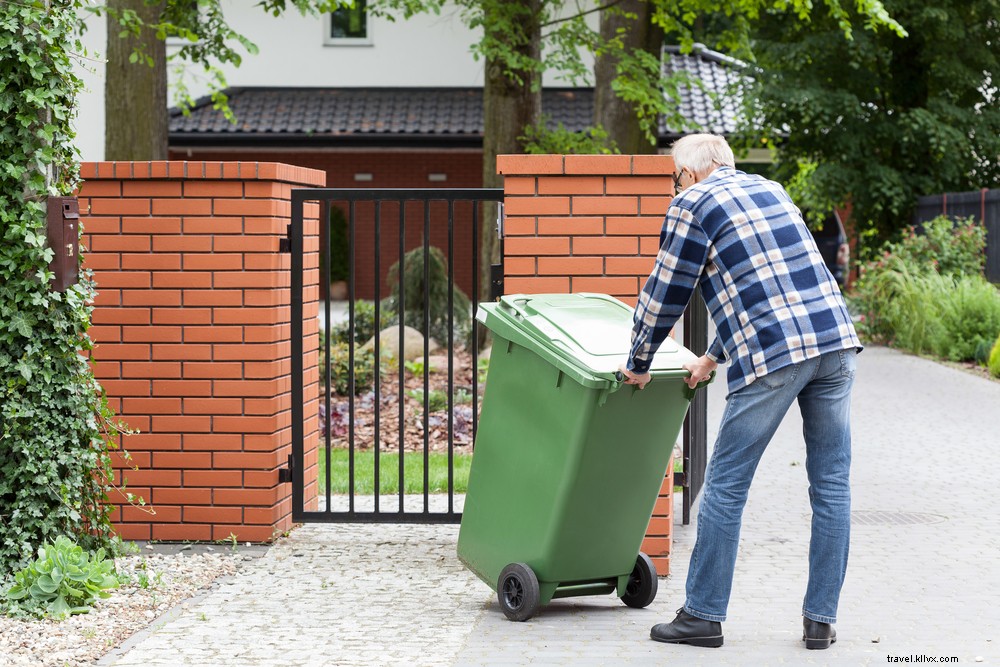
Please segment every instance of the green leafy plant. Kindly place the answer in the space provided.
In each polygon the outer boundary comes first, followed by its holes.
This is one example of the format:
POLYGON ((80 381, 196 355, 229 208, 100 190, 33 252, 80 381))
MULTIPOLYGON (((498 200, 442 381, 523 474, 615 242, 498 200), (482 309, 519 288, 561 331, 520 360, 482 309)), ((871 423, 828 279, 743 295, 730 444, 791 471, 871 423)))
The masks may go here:
MULTIPOLYGON (((354 341, 363 345, 374 336, 376 324, 375 317, 375 305, 373 301, 367 300, 357 300, 354 304, 354 341)), ((340 342, 349 342, 350 336, 350 320, 346 319, 331 326, 331 339, 340 342)))
POLYGON ((922 234, 910 227, 897 241, 886 243, 878 255, 863 266, 851 301, 860 314, 859 332, 869 340, 888 343, 916 352, 932 353, 951 359, 982 359, 982 349, 996 334, 996 290, 982 276, 984 262, 985 230, 972 220, 953 221, 943 216, 924 223, 922 234))
MULTIPOLYGON (((351 346, 346 343, 332 343, 330 350, 330 371, 332 386, 332 391, 336 394, 345 396, 349 394, 351 374, 353 368, 354 394, 361 394, 371 389, 374 383, 375 373, 380 371, 372 349, 354 346, 354 363, 352 367, 350 358, 351 346)), ((320 369, 325 368, 324 362, 325 349, 321 349, 320 369)), ((322 374, 321 369, 321 381, 325 380, 322 374)))
MULTIPOLYGON (((412 360, 408 360, 404 361, 404 366, 415 378, 423 375, 425 371, 425 364, 422 359, 416 359, 412 360)), ((426 368, 432 370, 428 364, 426 368)))
POLYGON ((127 427, 117 420, 86 358, 79 353, 93 349, 87 333, 96 292, 91 272, 82 271, 79 282, 60 293, 51 288, 54 276, 49 266, 55 252, 48 246, 46 213, 50 195, 71 195, 79 184, 72 123, 76 95, 81 86, 69 54, 83 52, 76 34, 79 22, 74 1, 54 0, 50 2, 0 3, 0 80, 5 91, 0 102, 0 575, 23 567, 40 545, 61 535, 72 535, 87 550, 108 545, 112 533, 106 501, 114 479, 109 451, 116 448, 127 427))
MULTIPOLYGON (((429 329, 425 328, 425 305, 424 301, 425 283, 425 250, 422 245, 405 254, 403 264, 404 306, 404 324, 434 338, 439 344, 447 345, 449 341, 449 310, 448 306, 449 286, 447 262, 441 250, 436 247, 428 247, 427 282, 428 301, 426 305, 429 329)), ((455 284, 453 296, 452 321, 454 327, 452 332, 454 343, 466 346, 471 342, 471 303, 465 293, 455 284)), ((381 307, 387 325, 398 323, 399 303, 399 262, 395 262, 389 269, 387 277, 391 290, 390 296, 383 300, 381 307)))
POLYGON ((115 573, 113 561, 106 560, 104 548, 92 554, 65 536, 60 536, 52 543, 48 543, 39 548, 37 559, 15 574, 13 583, 5 594, 9 608, 29 615, 62 619, 72 614, 87 613, 95 600, 110 597, 106 590, 118 587, 119 581, 115 573))
POLYGON ((999 334, 990 352, 987 364, 989 370, 992 376, 1000 378, 1000 336, 999 334))
POLYGON ((614 141, 610 139, 607 131, 600 126, 590 127, 578 132, 569 130, 560 122, 553 127, 549 118, 544 116, 538 123, 524 128, 524 135, 518 138, 525 144, 525 153, 540 154, 616 154, 620 153, 614 141))
MULTIPOLYGON (((428 397, 428 406, 429 412, 435 412, 447 409, 448 405, 448 396, 446 392, 439 390, 430 390, 428 397)), ((424 401, 424 393, 422 389, 411 389, 406 391, 406 394, 418 402, 422 405, 424 401)))

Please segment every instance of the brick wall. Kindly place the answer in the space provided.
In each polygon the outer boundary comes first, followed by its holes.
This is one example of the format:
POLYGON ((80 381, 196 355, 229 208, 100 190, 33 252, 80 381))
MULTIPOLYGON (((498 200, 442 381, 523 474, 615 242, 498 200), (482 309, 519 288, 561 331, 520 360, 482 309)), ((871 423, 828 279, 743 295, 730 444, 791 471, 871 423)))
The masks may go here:
MULTIPOLYGON (((94 270, 98 291, 91 331, 95 372, 122 418, 140 433, 124 439, 136 470, 116 456, 118 475, 127 478, 128 490, 144 497, 155 516, 118 498, 113 520, 124 539, 217 540, 235 534, 240 540, 263 541, 291 526, 291 485, 278 483, 278 469, 285 466, 291 450, 289 255, 277 252, 290 218, 290 191, 295 186, 323 186, 326 175, 309 169, 273 163, 235 162, 103 162, 83 164, 80 206, 84 230, 85 266, 94 270)), ((317 284, 318 213, 315 206, 306 209, 306 285, 317 284)), ((317 349, 318 289, 305 290, 306 350, 317 349)), ((317 386, 316 353, 305 358, 307 388, 317 386)), ((314 416, 306 422, 307 444, 317 440, 318 425, 314 416)), ((307 499, 315 498, 315 483, 306 488, 307 499)), ((305 463, 316 468, 314 451, 305 463)))
MULTIPOLYGON (((496 168, 505 178, 505 293, 559 293, 594 292, 610 294, 632 305, 653 266, 664 216, 673 193, 673 160, 670 156, 499 155, 496 168)), ((661 576, 668 574, 671 542, 673 479, 672 463, 665 478, 642 548, 653 559, 661 576)))

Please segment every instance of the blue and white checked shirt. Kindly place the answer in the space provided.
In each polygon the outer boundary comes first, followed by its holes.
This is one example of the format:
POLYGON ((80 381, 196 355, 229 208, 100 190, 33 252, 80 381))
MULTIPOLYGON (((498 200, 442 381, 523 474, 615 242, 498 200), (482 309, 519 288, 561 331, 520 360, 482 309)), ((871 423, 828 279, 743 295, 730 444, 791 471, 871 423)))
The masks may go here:
POLYGON ((719 167, 701 182, 683 191, 673 201, 665 217, 656 264, 639 297, 635 313, 628 369, 639 374, 647 371, 653 355, 686 308, 695 286, 699 285, 718 332, 706 355, 718 362, 729 360, 728 387, 731 393, 776 370, 831 351, 862 347, 837 284, 828 270, 798 209, 780 184, 727 167, 719 167))

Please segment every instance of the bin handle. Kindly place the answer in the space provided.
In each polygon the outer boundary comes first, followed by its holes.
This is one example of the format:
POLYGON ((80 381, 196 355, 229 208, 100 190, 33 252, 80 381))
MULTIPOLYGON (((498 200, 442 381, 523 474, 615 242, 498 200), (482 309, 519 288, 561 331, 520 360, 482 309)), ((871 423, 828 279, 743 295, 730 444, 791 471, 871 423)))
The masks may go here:
MULTIPOLYGON (((501 307, 504 307, 514 311, 516 315, 526 320, 529 316, 526 310, 521 307, 519 307, 515 301, 505 299, 500 302, 501 307)), ((521 299, 526 303, 530 300, 528 299, 521 299)))
MULTIPOLYGON (((706 387, 716 377, 716 371, 712 371, 708 379, 700 383, 693 389, 685 385, 685 394, 690 401, 697 390, 706 387)), ((678 370, 661 374, 657 377, 677 377, 686 378, 690 377, 690 372, 685 370, 678 370)), ((620 370, 615 372, 615 380, 619 383, 624 383, 625 378, 623 374, 620 370)), ((651 376, 651 380, 657 376, 651 376)))

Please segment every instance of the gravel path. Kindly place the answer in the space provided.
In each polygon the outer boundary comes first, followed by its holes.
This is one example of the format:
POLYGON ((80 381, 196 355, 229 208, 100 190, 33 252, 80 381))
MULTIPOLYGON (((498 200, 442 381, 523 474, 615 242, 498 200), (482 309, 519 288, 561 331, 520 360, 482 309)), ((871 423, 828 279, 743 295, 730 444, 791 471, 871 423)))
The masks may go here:
POLYGON ((198 547, 172 554, 156 553, 151 549, 147 553, 119 558, 116 565, 126 582, 108 598, 100 601, 90 613, 71 617, 64 621, 16 619, 0 615, 0 667, 19 666, 43 667, 92 665, 104 655, 135 633, 151 625, 156 619, 174 606, 212 584, 218 577, 235 573, 240 564, 254 556, 224 547, 198 547))

